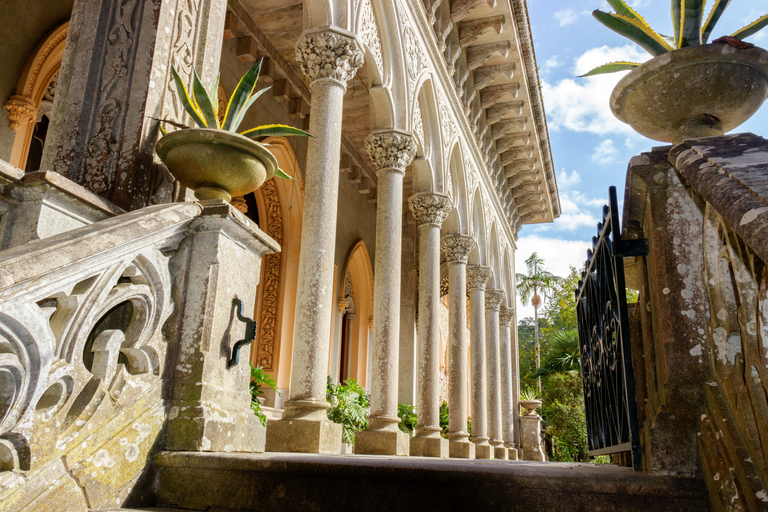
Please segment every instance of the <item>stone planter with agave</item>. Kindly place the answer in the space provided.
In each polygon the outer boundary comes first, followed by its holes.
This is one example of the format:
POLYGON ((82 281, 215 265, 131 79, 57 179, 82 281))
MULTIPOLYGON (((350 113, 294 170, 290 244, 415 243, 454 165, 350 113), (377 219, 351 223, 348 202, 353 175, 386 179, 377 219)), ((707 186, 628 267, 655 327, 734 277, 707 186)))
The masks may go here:
POLYGON ((276 159, 268 150, 266 145, 253 139, 259 137, 293 135, 310 136, 307 132, 290 126, 277 124, 261 126, 236 133, 248 109, 268 88, 255 91, 261 67, 261 59, 241 79, 231 97, 226 110, 220 121, 218 109, 218 77, 208 93, 195 72, 193 76, 191 94, 173 67, 172 72, 179 99, 188 115, 199 128, 191 128, 169 121, 161 121, 160 129, 163 135, 156 144, 157 154, 175 178, 183 185, 195 191, 197 199, 223 199, 229 202, 233 196, 241 196, 252 192, 273 176, 292 179, 278 167, 276 159), (162 122, 167 123, 182 129, 168 133, 163 129, 162 122))
POLYGON ((536 410, 542 405, 542 401, 538 397, 535 391, 531 390, 525 390, 521 393, 520 400, 520 404, 525 410, 522 416, 533 416, 537 415, 536 410))
POLYGON ((674 37, 660 35, 650 27, 640 15, 622 0, 606 0, 616 13, 595 10, 592 15, 605 26, 636 43, 655 57, 646 63, 616 62, 598 67, 583 76, 631 70, 616 86, 610 98, 611 108, 615 116, 646 137, 663 142, 679 143, 688 138, 720 135, 739 126, 758 110, 768 95, 768 52, 742 40, 768 25, 768 13, 730 36, 723 37, 710 44, 706 44, 716 24, 732 0, 716 0, 708 16, 704 18, 706 0, 671 0, 674 37))

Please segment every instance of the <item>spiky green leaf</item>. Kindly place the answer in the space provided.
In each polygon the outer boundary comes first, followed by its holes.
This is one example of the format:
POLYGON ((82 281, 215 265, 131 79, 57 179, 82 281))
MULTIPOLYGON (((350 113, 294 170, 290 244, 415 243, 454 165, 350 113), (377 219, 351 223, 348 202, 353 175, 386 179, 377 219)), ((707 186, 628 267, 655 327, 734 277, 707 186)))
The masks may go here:
POLYGON ((592 15, 601 23, 610 29, 638 44, 652 55, 656 56, 674 50, 661 36, 639 20, 618 14, 608 13, 599 10, 595 10, 592 15))
POLYGON ((202 127, 207 127, 206 123, 201 113, 196 108, 193 101, 188 92, 188 91, 181 78, 173 66, 172 67, 172 74, 177 90, 178 95, 183 107, 195 123, 202 127))
POLYGON ((277 177, 284 179, 292 180, 293 178, 282 170, 283 169, 277 168, 274 175, 277 177))
POLYGON ((196 71, 193 71, 193 98, 196 108, 203 116, 209 128, 219 128, 219 124, 215 109, 211 99, 200 79, 196 71))
POLYGON ((242 77, 230 99, 222 126, 223 130, 232 130, 231 126, 237 118, 241 110, 249 100, 255 89, 263 60, 262 58, 242 77))
POLYGON ((713 7, 703 27, 701 40, 702 44, 706 44, 708 41, 714 28, 725 10, 732 0, 715 0, 713 7))
POLYGON ((218 89, 220 78, 220 73, 216 78, 212 86, 211 102, 212 102, 215 111, 218 118, 218 89))
POLYGON ((682 0, 671 0, 671 13, 672 21, 674 32, 674 39, 673 46, 677 47, 680 35, 681 20, 681 16, 682 0))
POLYGON ((261 136, 285 136, 296 135, 313 137, 310 134, 303 130, 286 125, 278 124, 274 124, 270 125, 265 125, 247 130, 240 134, 251 138, 261 136))
POLYGON ((252 95, 241 109, 238 115, 231 125, 229 129, 231 131, 236 131, 239 126, 244 118, 247 111, 254 102, 265 92, 272 88, 270 86, 256 92, 256 93, 252 95))
POLYGON ((159 124, 158 122, 158 127, 160 132, 163 136, 168 134, 165 128, 163 126, 161 121, 159 124))
POLYGON ((759 18, 754 22, 744 27, 738 31, 732 34, 731 36, 739 39, 743 39, 748 37, 756 33, 764 28, 768 25, 768 13, 759 18))
POLYGON ((586 77, 629 70, 631 70, 641 65, 640 63, 622 61, 620 62, 614 62, 603 65, 593 69, 587 73, 578 77, 586 77))
POLYGON ((680 31, 677 48, 699 45, 701 44, 702 26, 705 0, 681 0, 681 10, 680 31))
POLYGON ((607 2, 614 10, 617 14, 629 17, 631 18, 636 16, 636 13, 622 0, 607 0, 607 2))

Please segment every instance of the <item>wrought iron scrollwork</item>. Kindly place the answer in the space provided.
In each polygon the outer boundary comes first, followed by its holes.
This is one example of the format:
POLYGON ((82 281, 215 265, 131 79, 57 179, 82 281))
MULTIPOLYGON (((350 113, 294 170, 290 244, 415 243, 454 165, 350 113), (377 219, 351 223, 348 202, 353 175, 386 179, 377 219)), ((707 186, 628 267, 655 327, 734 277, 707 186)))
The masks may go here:
POLYGON ((598 236, 593 237, 593 249, 587 251, 587 260, 575 293, 576 297, 580 349, 589 449, 590 456, 626 452, 631 452, 634 470, 641 471, 641 457, 629 332, 623 257, 647 255, 647 240, 622 241, 621 236, 616 188, 609 187, 610 204, 603 207, 603 219, 597 226, 598 236))

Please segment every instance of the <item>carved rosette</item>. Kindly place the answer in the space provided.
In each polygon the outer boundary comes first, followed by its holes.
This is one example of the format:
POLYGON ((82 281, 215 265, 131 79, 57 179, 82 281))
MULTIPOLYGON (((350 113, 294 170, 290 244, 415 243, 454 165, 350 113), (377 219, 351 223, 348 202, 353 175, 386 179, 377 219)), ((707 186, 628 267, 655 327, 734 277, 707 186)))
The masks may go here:
POLYGON ((404 174, 407 166, 411 163, 416 152, 416 144, 413 137, 409 134, 403 132, 393 131, 381 132, 370 135, 365 141, 365 146, 378 172, 385 170, 394 170, 404 174))
POLYGON ((499 310, 501 304, 505 298, 505 293, 503 290, 489 289, 485 291, 485 306, 486 310, 499 310))
POLYGON ((33 101, 25 96, 13 95, 9 100, 5 102, 4 106, 8 111, 8 116, 13 130, 18 130, 22 124, 31 123, 36 120, 37 110, 33 101))
POLYGON ((467 268, 467 290, 476 289, 484 289, 487 282, 493 275, 492 271, 489 267, 479 266, 471 266, 467 268))
POLYGON ((447 263, 456 262, 467 263, 469 254, 475 246, 475 242, 472 237, 461 235, 444 235, 441 240, 441 251, 445 254, 447 263))
POLYGON ((453 208, 452 201, 447 195, 435 193, 419 193, 412 196, 408 199, 409 206, 416 220, 419 225, 431 224, 440 227, 445 219, 453 208))
POLYGON ((313 81, 323 79, 330 79, 338 81, 345 85, 347 81, 353 77, 357 71, 363 64, 363 52, 358 42, 352 34, 329 29, 317 32, 309 32, 302 35, 296 46, 296 58, 301 67, 303 73, 313 81))
POLYGON ((512 325, 514 321, 515 315, 515 308, 501 307, 500 310, 499 320, 501 325, 508 327, 512 325))

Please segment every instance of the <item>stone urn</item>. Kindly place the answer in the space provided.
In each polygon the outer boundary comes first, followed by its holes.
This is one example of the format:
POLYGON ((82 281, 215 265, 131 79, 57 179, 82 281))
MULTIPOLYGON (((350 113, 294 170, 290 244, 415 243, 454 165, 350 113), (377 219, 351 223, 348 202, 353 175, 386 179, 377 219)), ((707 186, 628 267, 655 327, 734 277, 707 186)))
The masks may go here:
POLYGON ((536 415, 536 411, 542 404, 542 400, 533 399, 535 400, 523 400, 519 403, 525 410, 522 416, 532 416, 536 415))
POLYGON ((167 134, 157 142, 156 152, 173 176, 183 185, 195 191, 195 196, 199 199, 223 199, 229 202, 233 196, 243 196, 259 188, 265 181, 273 176, 278 166, 276 159, 264 145, 237 133, 221 130, 204 128, 181 129, 167 134))
POLYGON ((721 135, 745 122, 759 109, 768 96, 768 52, 758 47, 738 49, 730 45, 717 43, 683 48, 656 57, 635 69, 620 80, 611 95, 610 104, 615 116, 646 137, 663 142, 681 143, 684 139, 721 135))

